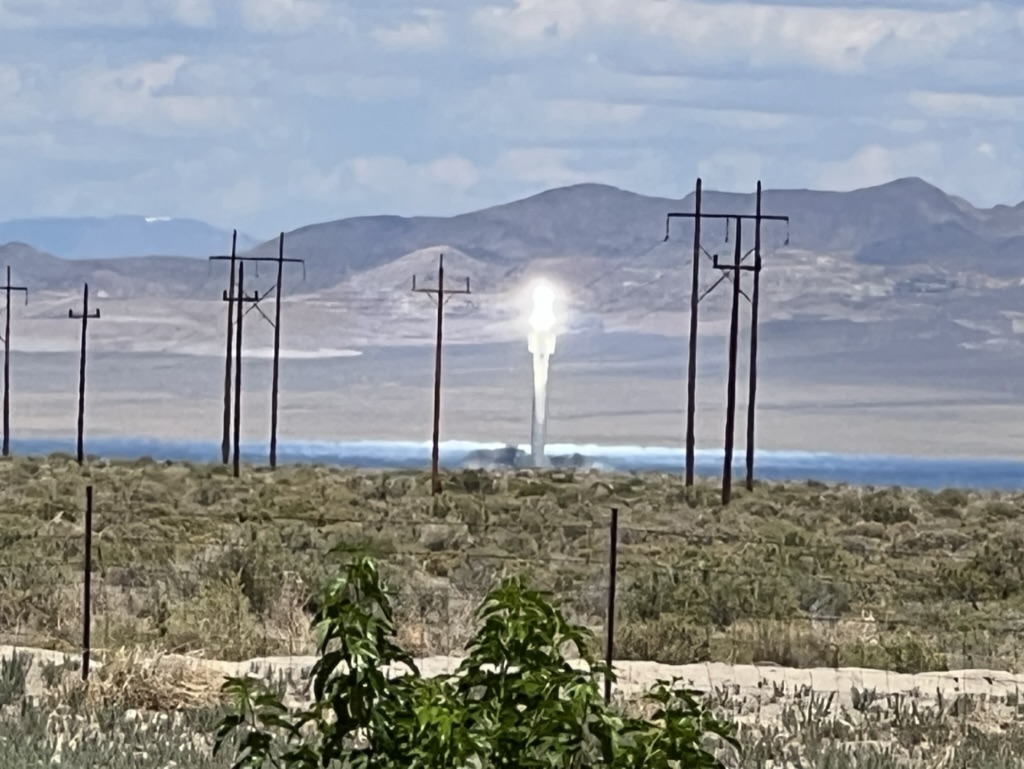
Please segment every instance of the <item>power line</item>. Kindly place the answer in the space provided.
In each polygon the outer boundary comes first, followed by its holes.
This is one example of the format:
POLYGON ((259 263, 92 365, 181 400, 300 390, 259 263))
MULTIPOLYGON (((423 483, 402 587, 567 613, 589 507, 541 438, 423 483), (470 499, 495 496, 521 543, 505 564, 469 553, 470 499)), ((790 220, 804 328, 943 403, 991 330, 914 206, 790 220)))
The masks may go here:
MULTIPOLYGON (((241 384, 242 372, 241 359, 243 334, 244 304, 258 302, 259 298, 258 292, 252 295, 246 295, 244 289, 244 263, 238 263, 238 291, 236 296, 233 291, 225 290, 223 296, 223 301, 228 303, 229 308, 234 308, 236 312, 236 317, 234 325, 235 356, 237 363, 235 367, 235 387, 233 429, 233 470, 235 478, 240 476, 240 434, 241 412, 241 384)), ((230 390, 227 403, 230 403, 230 390)))
POLYGON ((739 323, 739 303, 742 269, 742 218, 736 218, 736 227, 734 263, 728 266, 721 265, 716 258, 714 265, 715 269, 735 271, 732 278, 732 294, 729 339, 724 454, 722 489, 722 505, 726 504, 730 501, 732 481, 731 477, 735 427, 736 378, 739 323))
POLYGON ((271 432, 269 456, 270 468, 276 468, 277 462, 278 399, 279 395, 280 339, 281 323, 281 306, 283 286, 283 270, 285 262, 300 263, 303 267, 303 276, 305 280, 305 262, 301 259, 285 259, 284 252, 285 235, 282 231, 279 238, 279 246, 275 292, 275 319, 273 323, 274 335, 273 367, 272 378, 271 432))
POLYGON ((28 287, 14 286, 11 282, 11 268, 8 264, 6 268, 6 283, 2 288, 5 293, 5 329, 3 337, 4 349, 4 379, 3 402, 3 425, 2 454, 5 458, 10 455, 10 345, 11 323, 11 292, 24 292, 27 305, 28 300, 28 287))
POLYGON ((751 323, 748 374, 748 386, 746 436, 746 488, 753 491, 754 455, 756 403, 758 347, 760 278, 762 266, 761 242, 762 238, 762 183, 758 179, 756 191, 755 236, 753 282, 751 305, 751 323))
POLYGON ((442 491, 439 473, 440 412, 441 404, 441 385, 443 329, 444 307, 452 295, 463 294, 467 295, 471 293, 470 278, 465 278, 465 289, 445 289, 444 278, 443 253, 439 255, 438 272, 438 285, 436 289, 417 287, 415 274, 413 278, 412 291, 431 295, 437 306, 433 418, 431 479, 433 496, 438 494, 442 491))
POLYGON ((233 324, 232 315, 234 308, 233 301, 236 276, 237 242, 237 228, 232 235, 232 248, 229 256, 211 256, 210 260, 226 258, 230 260, 230 271, 227 301, 228 300, 225 365, 222 444, 221 448, 223 464, 228 464, 230 454, 231 404, 232 358, 232 334, 233 324))
MULTIPOLYGON (((752 307, 752 327, 750 357, 746 456, 746 481, 748 489, 753 487, 754 446, 754 403, 756 395, 757 315, 759 296, 761 262, 761 228, 764 221, 783 221, 789 226, 789 216, 763 215, 762 210, 762 183, 757 181, 756 214, 707 213, 701 210, 702 180, 697 178, 694 211, 690 213, 669 212, 666 217, 665 241, 670 238, 670 226, 672 218, 686 218, 694 220, 694 230, 687 381, 687 405, 685 482, 687 487, 693 487, 695 463, 695 431, 698 313, 698 306, 728 275, 733 284, 730 333, 729 364, 729 376, 727 387, 726 445, 722 495, 723 504, 728 504, 731 496, 731 470, 735 404, 736 350, 738 342, 738 300, 741 295, 748 299, 752 307), (713 266, 723 272, 722 277, 703 293, 699 293, 699 261, 701 252, 707 254, 701 243, 701 223, 703 219, 724 220, 726 224, 726 243, 729 239, 729 223, 736 222, 736 238, 734 258, 732 265, 721 265, 716 254, 712 256, 713 266), (743 254, 741 222, 745 219, 755 220, 754 266, 745 265, 744 261, 751 253, 743 254), (755 274, 752 295, 748 296, 742 291, 740 277, 742 271, 751 271, 755 274)), ((788 232, 785 244, 789 243, 788 232)))
MULTIPOLYGON (((229 302, 234 283, 236 266, 248 261, 256 263, 257 277, 259 262, 275 262, 277 266, 275 286, 262 296, 256 291, 251 307, 238 317, 237 322, 239 328, 243 317, 254 309, 270 324, 274 332, 271 396, 271 419, 269 457, 271 469, 277 466, 277 448, 280 354, 281 303, 283 288, 283 268, 285 263, 302 264, 304 281, 306 279, 305 260, 284 257, 285 232, 280 232, 278 255, 273 257, 239 256, 237 252, 237 230, 234 230, 232 240, 231 255, 216 255, 208 258, 212 261, 230 261, 230 281, 225 300, 229 302), (259 301, 271 295, 275 295, 275 317, 272 321, 259 306, 259 301)), ((231 388, 232 355, 231 350, 235 326, 232 322, 233 305, 229 303, 226 342, 224 408, 222 444, 222 462, 227 464, 231 442, 230 438, 232 397, 231 388)), ((241 367, 241 344, 235 344, 238 351, 236 366, 241 367)), ((240 390, 234 397, 240 400, 240 390)))
POLYGON ((76 315, 73 310, 69 309, 68 314, 68 319, 80 319, 82 323, 81 328, 81 342, 79 380, 77 430, 77 460, 80 465, 84 464, 84 421, 85 399, 87 336, 88 319, 100 319, 100 312, 97 308, 93 314, 89 312, 89 285, 85 282, 83 294, 83 309, 80 315, 76 315))

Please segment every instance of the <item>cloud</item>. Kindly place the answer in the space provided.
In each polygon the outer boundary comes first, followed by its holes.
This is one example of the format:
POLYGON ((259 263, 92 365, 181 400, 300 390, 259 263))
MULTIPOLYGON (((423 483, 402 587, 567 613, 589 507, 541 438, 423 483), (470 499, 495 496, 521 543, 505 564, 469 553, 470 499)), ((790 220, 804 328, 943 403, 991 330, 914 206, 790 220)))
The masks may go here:
POLYGON ((83 7, 70 7, 61 0, 0 0, 0 25, 8 29, 22 29, 45 26, 71 26, 80 27, 103 26, 138 26, 146 23, 153 17, 146 4, 127 0, 98 0, 83 7))
POLYGON ((1001 96, 973 93, 950 93, 923 91, 912 91, 909 95, 909 102, 921 112, 931 117, 950 119, 1009 121, 1019 123, 1024 117, 1024 96, 1001 96))
POLYGON ((432 50, 443 47, 447 42, 447 32, 442 14, 431 10, 417 11, 415 20, 401 22, 395 26, 377 28, 373 30, 374 38, 385 47, 407 51, 418 50, 432 50))
POLYGON ((980 205, 1024 199, 1024 92, 1017 74, 1024 66, 1024 13, 1014 3, 961 0, 747 0, 487 0, 435 0, 423 6, 398 0, 20 0, 0 0, 0 97, 0 170, 18 183, 0 191, 5 217, 155 211, 260 233, 364 213, 454 213, 506 201, 556 185, 595 181, 673 198, 685 194, 699 174, 708 188, 749 190, 758 176, 769 187, 858 187, 905 175, 920 175, 980 205))
POLYGON ((150 61, 144 61, 114 69, 98 68, 81 73, 75 79, 71 87, 76 115, 100 125, 129 128, 157 136, 169 136, 198 129, 219 134, 240 122, 242 115, 237 108, 241 101, 210 94, 203 95, 175 93, 174 88, 180 72, 188 64, 188 58, 178 55, 150 61))
POLYGON ((105 28, 138 29, 164 24, 175 24, 195 28, 210 28, 219 24, 230 25, 236 21, 250 32, 289 34, 310 29, 315 25, 329 22, 336 24, 345 18, 339 10, 343 5, 323 0, 92 0, 88 2, 70 3, 65 0, 0 0, 0 26, 7 29, 40 29, 105 28))
POLYGON ((5 28, 98 28, 102 27, 125 28, 141 28, 159 23, 168 22, 199 28, 214 26, 217 16, 214 0, 92 0, 86 3, 69 3, 63 0, 0 0, 0 24, 5 28))
MULTIPOLYGON (((277 33, 295 33, 304 31, 332 17, 331 4, 320 0, 240 0, 238 5, 242 20, 246 27, 255 31, 277 33)), ((336 24, 343 23, 335 19, 336 24)))
POLYGON ((474 23, 495 42, 510 47, 525 43, 540 45, 574 40, 586 35, 613 34, 666 40, 702 58, 739 59, 757 65, 798 61, 841 72, 862 70, 873 52, 892 42, 907 56, 935 59, 959 42, 992 23, 993 14, 987 3, 963 10, 936 12, 894 8, 853 8, 755 3, 697 2, 690 0, 659 0, 651 3, 632 0, 518 0, 511 6, 488 6, 474 14, 474 23))
POLYGON ((970 134, 953 141, 922 140, 885 146, 876 144, 863 146, 847 158, 815 164, 812 180, 820 189, 848 190, 872 186, 906 176, 919 176, 944 189, 976 203, 993 204, 997 202, 1014 203, 1020 200, 1024 182, 1024 151, 1006 130, 993 131, 993 137, 979 140, 976 135, 970 134))
POLYGON ((495 162, 498 172, 512 176, 515 180, 536 186, 549 187, 562 186, 595 181, 600 178, 600 174, 589 173, 572 167, 572 162, 581 156, 581 152, 562 149, 542 148, 519 148, 502 151, 495 162))
POLYGON ((714 180, 716 188, 724 188, 730 190, 755 190, 757 181, 762 178, 765 168, 762 156, 748 149, 733 149, 717 152, 701 160, 698 165, 698 175, 703 179, 714 180))
POLYGON ((899 177, 918 175, 926 169, 931 170, 941 163, 942 149, 938 142, 922 142, 892 149, 877 145, 864 146, 847 159, 822 163, 815 182, 818 186, 825 189, 848 190, 878 185, 899 177))
POLYGON ((550 121, 566 125, 587 125, 597 123, 603 123, 619 125, 635 123, 645 115, 645 107, 641 105, 574 99, 552 99, 544 103, 547 117, 550 121))
POLYGON ((170 0, 173 17, 179 22, 188 26, 197 27, 210 27, 215 26, 217 17, 213 0, 170 0))
POLYGON ((435 196, 463 195, 479 181, 479 174, 474 164, 466 158, 456 155, 448 155, 420 163, 414 163, 397 156, 371 156, 354 158, 348 165, 353 182, 359 187, 372 192, 385 195, 402 195, 416 199, 422 204, 435 196))
POLYGON ((356 102, 391 101, 415 98, 423 90, 423 80, 416 75, 398 76, 384 75, 378 76, 370 75, 350 74, 350 75, 332 78, 324 92, 328 94, 341 94, 356 102))

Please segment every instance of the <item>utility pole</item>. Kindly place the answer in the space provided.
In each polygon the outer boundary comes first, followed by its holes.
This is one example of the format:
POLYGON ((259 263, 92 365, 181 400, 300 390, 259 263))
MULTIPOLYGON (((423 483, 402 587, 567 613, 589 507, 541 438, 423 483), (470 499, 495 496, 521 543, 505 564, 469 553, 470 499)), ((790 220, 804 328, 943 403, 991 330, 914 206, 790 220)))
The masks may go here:
MULTIPOLYGON (((671 219, 675 218, 694 219, 694 249, 691 293, 688 380, 686 474, 686 487, 693 486, 695 458, 696 350, 699 304, 732 272, 734 302, 732 311, 738 314, 738 296, 742 295, 751 303, 753 319, 751 340, 746 459, 748 489, 753 486, 754 444, 754 413, 756 392, 757 318, 760 285, 759 276, 761 268, 761 226, 764 221, 782 221, 789 225, 789 216, 764 215, 761 211, 761 181, 757 186, 757 206, 755 214, 708 213, 701 210, 702 180, 697 179, 694 213, 667 213, 665 241, 669 240, 671 219), (733 265, 718 264, 718 257, 707 252, 700 243, 702 219, 725 220, 727 225, 726 243, 728 240, 729 221, 736 222, 737 236, 733 265), (723 275, 705 291, 698 293, 699 269, 697 263, 701 252, 712 259, 715 268, 723 271, 723 275), (740 221, 755 219, 755 247, 744 254, 742 250, 740 221), (739 278, 741 271, 753 271, 754 277, 752 297, 743 292, 739 278), (754 266, 741 266, 750 253, 754 253, 754 266)), ((726 458, 728 466, 723 473, 723 504, 727 504, 731 494, 731 456, 726 458)), ((730 386, 735 397, 735 374, 733 365, 733 372, 730 376, 730 386)), ((733 435, 732 418, 727 412, 728 434, 733 435)), ((732 438, 727 437, 727 454, 731 453, 732 438)), ((730 328, 730 349, 734 331, 730 328)), ((789 244, 788 232, 785 243, 789 244)))
POLYGON ((747 268, 742 264, 742 218, 735 219, 736 227, 734 259, 732 265, 721 265, 716 257, 713 263, 716 269, 733 271, 732 285, 731 314, 729 336, 727 386, 722 493, 722 505, 728 504, 731 497, 732 475, 732 463, 734 446, 736 393, 736 376, 738 345, 740 288, 742 271, 747 268))
POLYGON ((284 255, 285 243, 285 233, 281 232, 279 236, 279 242, 275 291, 275 318, 273 322, 274 338, 271 409, 271 431, 269 456, 270 466, 273 470, 277 465, 277 456, 279 385, 280 348, 281 334, 281 310, 283 286, 283 272, 285 263, 295 263, 303 265, 303 277, 305 281, 305 262, 301 259, 286 259, 284 255))
POLYGON ((694 237, 692 263, 689 340, 687 378, 686 462, 685 471, 685 487, 692 487, 694 482, 695 462, 695 426, 697 355, 700 248, 702 188, 702 180, 698 177, 695 190, 694 225, 694 237))
POLYGON ((89 313, 89 290, 88 283, 84 283, 83 308, 81 315, 76 315, 73 310, 69 309, 68 314, 69 319, 81 319, 81 340, 77 426, 77 460, 80 466, 84 464, 84 421, 87 343, 87 333, 88 319, 100 319, 100 312, 98 308, 94 313, 89 313))
POLYGON ((246 297, 244 290, 244 263, 238 265, 238 286, 235 331, 236 350, 235 355, 235 390, 234 411, 233 474, 237 479, 240 475, 240 434, 241 412, 242 382, 242 355, 243 333, 243 308, 246 297))
POLYGON ((234 286, 236 278, 237 244, 237 230, 233 230, 231 252, 229 256, 211 256, 210 260, 217 260, 226 259, 230 261, 230 272, 228 294, 227 326, 226 341, 222 437, 221 451, 223 464, 228 464, 230 458, 231 440, 231 415, 232 401, 231 397, 232 377, 233 311, 234 286))
POLYGON ((242 360, 243 322, 244 315, 243 306, 247 303, 255 303, 259 301, 258 292, 248 297, 244 290, 244 263, 238 263, 238 288, 237 295, 225 289, 222 300, 229 303, 229 307, 235 310, 236 317, 234 322, 235 330, 234 338, 235 344, 235 383, 233 431, 233 472, 235 477, 240 477, 240 444, 242 360))
POLYGON ((759 309, 760 275, 762 267, 761 255, 762 195, 762 183, 758 179, 756 195, 755 234, 753 284, 751 296, 751 327, 749 356, 746 437, 746 487, 748 491, 753 491, 754 475, 755 414, 756 398, 759 309))
POLYGON ((9 264, 6 268, 6 284, 2 287, 5 293, 5 329, 3 337, 4 349, 4 375, 2 456, 6 457, 10 455, 10 345, 11 323, 11 292, 24 292, 27 305, 28 299, 28 291, 27 287, 11 285, 11 269, 9 264))
POLYGON ((442 490, 439 471, 439 453, 440 429, 442 351, 444 307, 452 295, 471 294, 470 280, 467 276, 464 288, 446 290, 444 282, 443 254, 439 256, 438 275, 438 284, 436 289, 417 287, 416 277, 413 276, 412 291, 431 295, 437 306, 433 417, 432 456, 431 473, 432 495, 440 494, 442 490))
MULTIPOLYGON (((225 293, 225 301, 232 302, 235 278, 236 264, 240 267, 243 262, 253 262, 257 264, 257 278, 259 262, 275 262, 277 266, 277 276, 275 287, 261 296, 258 292, 245 301, 253 305, 246 313, 255 308, 274 329, 273 374, 272 379, 271 412, 270 466, 275 469, 277 462, 277 445, 280 345, 281 301, 283 286, 283 268, 286 263, 302 264, 304 281, 306 277, 304 259, 284 258, 284 232, 280 233, 278 255, 273 257, 238 256, 236 251, 237 235, 235 230, 233 237, 231 254, 211 256, 210 261, 230 261, 230 279, 229 288, 225 293), (267 298, 270 293, 275 293, 275 319, 271 320, 259 308, 259 302, 267 298)), ((232 397, 231 375, 232 369, 232 345, 236 342, 232 317, 235 305, 229 303, 227 318, 227 329, 224 401, 224 417, 222 447, 222 461, 227 464, 231 453, 232 397)), ((240 398, 240 389, 234 397, 240 398)), ((240 358, 235 364, 240 367, 240 358)))

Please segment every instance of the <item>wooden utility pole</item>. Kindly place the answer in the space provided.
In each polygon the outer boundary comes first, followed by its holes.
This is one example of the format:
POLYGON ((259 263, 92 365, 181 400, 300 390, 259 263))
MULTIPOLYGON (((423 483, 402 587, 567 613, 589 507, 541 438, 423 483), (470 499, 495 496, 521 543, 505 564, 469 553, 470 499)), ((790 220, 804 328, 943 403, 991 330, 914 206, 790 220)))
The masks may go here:
POLYGON ((259 296, 257 292, 250 296, 245 294, 244 287, 244 263, 238 263, 238 290, 236 294, 227 290, 223 292, 223 301, 229 303, 229 308, 234 308, 236 317, 234 323, 235 331, 234 335, 235 347, 235 366, 233 436, 233 472, 235 477, 240 477, 240 445, 242 362, 243 321, 244 316, 243 307, 245 303, 255 303, 259 301, 259 296))
POLYGON ((305 279, 305 262, 301 259, 286 259, 284 255, 285 245, 285 233, 281 232, 279 236, 279 244, 277 261, 277 271, 275 289, 275 317, 273 322, 274 336, 271 412, 271 430, 269 460, 272 469, 277 467, 277 451, 279 411, 279 382, 281 327, 281 311, 283 287, 283 272, 285 263, 295 263, 303 265, 303 279, 305 279))
POLYGON ((236 349, 235 354, 235 388, 233 438, 233 474, 237 479, 240 475, 240 436, 241 414, 242 384, 242 356, 243 334, 243 308, 246 297, 244 290, 244 263, 238 265, 238 285, 235 328, 236 349))
POLYGON ((441 391, 442 354, 444 307, 452 295, 471 294, 470 278, 465 278, 465 288, 446 289, 444 281, 443 253, 439 258, 437 288, 427 288, 417 287, 416 277, 413 276, 412 291, 431 295, 437 306, 433 417, 431 478, 433 495, 440 494, 442 490, 440 478, 439 459, 441 391))
MULTIPOLYGON (((753 321, 751 339, 746 458, 747 486, 752 489, 754 460, 754 415, 756 391, 757 328, 761 262, 761 224, 766 221, 782 221, 789 225, 789 216, 770 216, 761 214, 761 181, 757 186, 757 208, 755 214, 706 213, 701 210, 702 182, 698 178, 694 213, 667 213, 665 241, 669 239, 671 218, 694 219, 694 264, 692 270, 688 380, 686 474, 686 487, 693 485, 695 458, 696 346, 698 323, 698 306, 724 279, 731 278, 733 282, 733 314, 738 316, 738 297, 743 296, 751 302, 753 321), (737 238, 733 263, 729 265, 719 265, 717 255, 709 254, 700 243, 701 219, 726 220, 728 241, 728 222, 736 222, 737 238), (723 275, 704 292, 698 293, 699 268, 696 263, 701 252, 711 258, 715 267, 723 271, 723 275), (744 254, 742 249, 740 221, 755 219, 755 247, 744 254), (739 277, 741 271, 754 271, 753 295, 747 296, 742 290, 739 277), (742 264, 752 252, 754 256, 754 266, 747 266, 742 264)), ((726 467, 723 471, 723 504, 727 504, 731 494, 731 453, 735 404, 735 363, 731 363, 734 372, 729 377, 732 396, 732 416, 727 402, 726 467)), ((730 361, 735 357, 732 339, 735 330, 730 328, 730 361)))
MULTIPOLYGON (((277 280, 274 288, 262 296, 256 293, 253 298, 244 300, 252 305, 244 314, 255 308, 274 329, 273 372, 272 379, 271 410, 270 466, 275 469, 277 462, 277 447, 280 347, 281 300, 283 288, 283 268, 286 263, 302 264, 303 268, 303 280, 305 280, 305 263, 304 259, 284 258, 284 232, 280 233, 278 255, 273 257, 238 256, 236 251, 237 235, 237 230, 233 234, 231 255, 220 255, 208 257, 215 261, 230 261, 230 282, 224 301, 233 302, 236 265, 249 262, 273 262, 277 263, 277 280), (275 320, 270 320, 259 308, 259 302, 265 299, 272 291, 275 295, 275 320)), ((225 360, 224 418, 222 446, 222 461, 227 464, 231 455, 232 407, 232 346, 238 347, 235 331, 236 327, 232 320, 235 308, 229 303, 227 317, 226 353, 225 360)), ((238 358, 235 365, 241 365, 238 358)), ((239 390, 234 397, 240 397, 239 390)))
POLYGON ((89 285, 85 282, 83 294, 83 309, 81 314, 77 315, 69 308, 68 315, 69 319, 81 319, 81 340, 78 403, 77 428, 77 460, 80 465, 84 464, 84 422, 87 343, 87 335, 88 319, 100 319, 100 313, 99 308, 91 314, 89 310, 89 285))
POLYGON ((92 592, 93 508, 93 487, 90 483, 86 488, 86 501, 83 525, 84 531, 83 605, 83 621, 82 660, 81 676, 83 681, 87 681, 89 676, 91 656, 92 592))
POLYGON ((227 292, 227 322, 223 406, 221 451, 223 464, 229 464, 231 446, 232 400, 232 364, 234 293, 234 289, 236 277, 237 245, 237 230, 233 230, 231 254, 227 256, 212 256, 210 260, 219 260, 226 259, 230 261, 230 274, 227 292))
POLYGON ((732 463, 734 447, 736 392, 736 377, 739 323, 739 307, 741 276, 744 269, 742 262, 742 218, 736 218, 736 226, 734 259, 732 265, 722 265, 715 259, 715 269, 733 270, 732 283, 731 314, 729 336, 727 385, 722 492, 722 505, 728 504, 731 497, 732 473, 732 463))
POLYGON ((697 355, 700 249, 702 186, 702 181, 699 177, 696 183, 694 217, 694 236, 692 266, 688 360, 687 377, 686 457, 685 462, 685 487, 692 487, 694 482, 695 462, 695 424, 697 355))
POLYGON ((723 219, 729 215, 713 213, 703 213, 702 208, 702 179, 698 177, 696 181, 694 209, 693 213, 669 213, 666 218, 666 227, 665 240, 669 241, 671 219, 676 218, 692 219, 694 228, 691 274, 691 284, 687 376, 687 403, 685 449, 685 487, 692 487, 695 479, 695 450, 696 444, 695 429, 698 333, 699 323, 699 304, 721 280, 716 283, 701 295, 699 286, 700 276, 700 257, 702 252, 709 257, 714 259, 703 247, 701 241, 701 227, 702 219, 723 219))
POLYGON ((6 268, 6 283, 3 287, 5 294, 5 329, 3 337, 4 349, 4 359, 3 374, 4 378, 3 401, 3 421, 2 456, 6 457, 10 455, 10 346, 11 324, 11 292, 24 292, 27 305, 28 297, 28 291, 27 287, 11 285, 11 269, 9 264, 6 268))
POLYGON ((751 295, 751 324, 749 358, 746 436, 746 487, 748 491, 753 491, 754 475, 755 415, 756 403, 759 306, 760 275, 762 267, 761 256, 762 194, 762 184, 760 179, 757 183, 756 200, 754 259, 753 284, 751 295))
POLYGON ((284 259, 284 234, 282 231, 279 238, 279 245, 276 282, 275 311, 275 318, 273 324, 274 334, 272 376, 271 411, 271 429, 269 453, 269 462, 272 469, 276 468, 277 462, 277 447, 279 384, 280 343, 281 319, 281 299, 284 259))

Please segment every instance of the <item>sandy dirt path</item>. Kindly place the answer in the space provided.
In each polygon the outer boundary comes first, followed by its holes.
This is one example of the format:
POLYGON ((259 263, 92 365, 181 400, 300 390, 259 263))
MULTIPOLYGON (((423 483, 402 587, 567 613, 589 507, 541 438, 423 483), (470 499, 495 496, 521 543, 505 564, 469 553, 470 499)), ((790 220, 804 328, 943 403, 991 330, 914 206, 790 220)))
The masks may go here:
MULTIPOLYGON (((1013 698, 1024 689, 1024 675, 1002 671, 979 669, 913 674, 903 674, 863 668, 819 668, 805 669, 720 663, 669 665, 645 661, 625 661, 614 664, 619 679, 614 689, 627 699, 633 698, 660 680, 680 679, 703 693, 723 688, 741 700, 777 701, 795 698, 810 691, 826 695, 834 693, 837 705, 851 707, 853 689, 873 691, 879 696, 898 694, 924 702, 933 701, 939 694, 948 701, 962 695, 998 703, 1013 698)), ((162 657, 162 664, 190 666, 210 673, 213 681, 228 676, 284 676, 297 684, 303 682, 317 658, 310 656, 288 656, 259 658, 238 662, 221 661, 174 655, 162 657)), ((47 663, 77 662, 80 657, 54 651, 0 645, 0 659, 10 659, 15 652, 29 655, 34 661, 28 683, 29 694, 39 696, 42 692, 41 668, 47 663)), ((435 656, 415 660, 422 674, 431 677, 454 672, 461 661, 457 657, 435 656)), ((93 661, 92 670, 101 672, 102 664, 93 661)))

